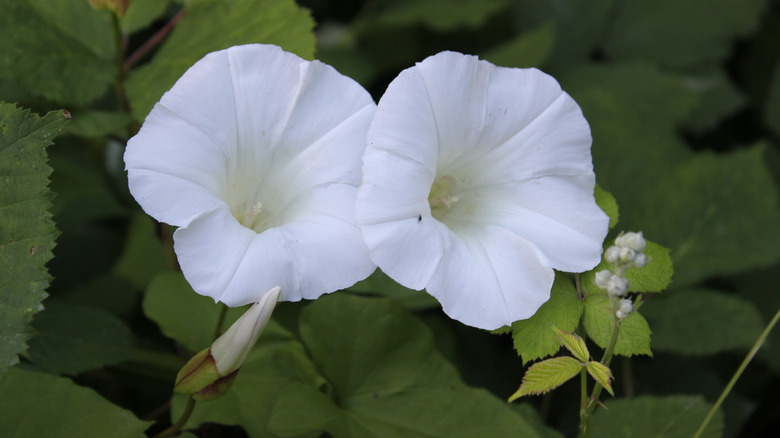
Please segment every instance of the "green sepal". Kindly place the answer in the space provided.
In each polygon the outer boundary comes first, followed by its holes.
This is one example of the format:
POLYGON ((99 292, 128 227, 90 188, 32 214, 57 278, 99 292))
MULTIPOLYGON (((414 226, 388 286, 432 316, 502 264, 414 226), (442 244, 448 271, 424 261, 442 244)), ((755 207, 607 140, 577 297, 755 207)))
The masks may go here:
POLYGON ((573 333, 561 330, 554 326, 552 326, 553 331, 555 332, 558 338, 567 349, 579 360, 584 363, 589 361, 590 355, 584 340, 579 336, 573 333))
POLYGON ((192 398, 197 401, 209 401, 219 398, 229 390, 238 373, 238 369, 223 377, 218 374, 215 360, 211 354, 211 348, 209 347, 201 351, 191 358, 179 372, 176 378, 176 382, 174 386, 174 392, 185 394, 191 394, 192 398))
POLYGON ((226 393, 232 385, 237 375, 238 371, 237 369, 226 376, 220 378, 197 392, 192 394, 192 398, 197 401, 209 401, 217 399, 226 393))
POLYGON ((186 394, 194 394, 200 391, 219 380, 221 377, 217 371, 215 359, 210 355, 210 347, 201 351, 191 358, 178 373, 174 387, 174 392, 186 394))
POLYGON ((578 374, 585 365, 576 359, 571 357, 555 357, 532 365, 526 372, 520 387, 508 400, 510 402, 525 395, 536 395, 545 393, 558 387, 578 374))
POLYGON ((591 376, 614 397, 614 393, 611 387, 611 383, 610 383, 613 378, 610 368, 596 361, 591 361, 586 364, 586 369, 591 376))

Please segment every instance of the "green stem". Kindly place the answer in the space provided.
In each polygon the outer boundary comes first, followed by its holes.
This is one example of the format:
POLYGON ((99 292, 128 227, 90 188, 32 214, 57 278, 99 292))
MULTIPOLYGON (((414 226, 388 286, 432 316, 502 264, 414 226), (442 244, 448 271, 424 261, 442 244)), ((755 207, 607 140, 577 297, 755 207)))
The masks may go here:
POLYGON ((221 306, 220 313, 218 317, 214 332, 213 331, 212 342, 213 342, 219 337, 222 331, 221 328, 223 323, 225 319, 228 308, 225 304, 220 304, 221 306))
MULTIPOLYGON (((178 420, 174 424, 157 435, 153 438, 163 438, 172 436, 178 432, 184 425, 190 417, 194 409, 195 401, 190 395, 184 411, 178 420)), ((221 327, 224 321, 228 307, 222 304, 212 339, 212 343, 221 334, 221 327)))
POLYGON ((195 400, 190 396, 186 407, 184 411, 178 421, 168 428, 153 437, 154 438, 163 438, 172 436, 177 433, 190 417, 194 408, 195 400))
POLYGON ((114 43, 117 73, 114 83, 114 87, 115 93, 119 101, 121 107, 124 112, 130 113, 130 104, 124 91, 124 84, 126 77, 126 70, 123 60, 124 54, 122 40, 121 29, 118 16, 112 12, 112 30, 114 43))
MULTIPOLYGON (((612 323, 609 342, 606 349, 603 357, 601 363, 607 367, 609 367, 617 343, 620 326, 620 322, 616 315, 617 298, 610 295, 610 309, 612 316, 612 323)), ((584 438, 590 438, 589 422, 593 412, 598 404, 601 392, 603 388, 602 384, 596 383, 586 409, 581 413, 580 420, 580 424, 582 432, 584 438)))
POLYGON ((745 358, 737 370, 712 408, 694 436, 694 438, 700 437, 722 404, 741 376, 748 365, 752 360, 780 318, 780 308, 776 313, 745 358))
POLYGON ((580 409, 580 415, 583 415, 587 407, 587 372, 585 367, 582 367, 581 374, 580 372, 581 378, 581 388, 580 409))

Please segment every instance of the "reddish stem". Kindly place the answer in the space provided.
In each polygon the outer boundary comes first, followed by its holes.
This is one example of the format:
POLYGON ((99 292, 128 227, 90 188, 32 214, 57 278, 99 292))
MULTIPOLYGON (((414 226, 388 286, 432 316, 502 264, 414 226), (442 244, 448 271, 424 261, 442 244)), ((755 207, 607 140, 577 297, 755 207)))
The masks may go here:
POLYGON ((174 17, 131 55, 125 60, 125 69, 128 70, 144 55, 150 50, 161 42, 173 29, 181 18, 185 15, 186 9, 182 8, 174 17))

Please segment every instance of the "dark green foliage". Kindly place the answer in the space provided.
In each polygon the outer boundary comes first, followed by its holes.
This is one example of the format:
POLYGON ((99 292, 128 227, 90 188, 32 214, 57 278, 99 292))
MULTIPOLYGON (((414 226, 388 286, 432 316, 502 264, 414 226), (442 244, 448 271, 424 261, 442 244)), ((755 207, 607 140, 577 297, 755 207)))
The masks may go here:
POLYGON ((62 112, 52 112, 41 118, 25 110, 17 109, 14 105, 0 101, 0 264, 2 271, 0 278, 0 373, 17 361, 17 355, 26 349, 26 342, 32 333, 28 327, 33 315, 42 309, 41 303, 46 296, 45 289, 51 279, 44 264, 51 259, 57 231, 49 213, 51 193, 48 187, 51 170, 47 163, 46 148, 67 122, 62 112))
MULTIPOLYGON (((597 0, 593 1, 501 0, 360 0, 345 2, 274 0, 134 0, 118 23, 123 51, 116 53, 111 14, 90 8, 86 0, 0 0, 0 102, 0 121, 0 436, 98 436, 141 437, 150 423, 136 419, 168 400, 177 369, 213 340, 221 305, 194 293, 177 269, 171 248, 172 230, 145 215, 128 193, 122 158, 125 144, 157 100, 195 62, 209 52, 239 44, 272 43, 308 59, 320 59, 363 84, 378 99, 398 72, 444 49, 470 53, 507 67, 536 67, 555 76, 580 105, 592 131, 598 202, 611 218, 608 245, 620 231, 643 231, 648 241, 649 265, 628 271, 632 297, 642 296, 642 306, 622 323, 616 354, 612 364, 614 399, 605 392, 591 422, 593 437, 691 437, 748 349, 780 306, 777 282, 780 269, 780 7, 778 0, 597 0), (121 76, 116 58, 128 63, 121 76)), ((593 284, 594 273, 557 274, 550 299, 531 319, 516 322, 494 337, 449 320, 429 294, 400 287, 379 270, 363 282, 312 303, 282 303, 225 397, 197 405, 181 436, 323 436, 342 437, 537 436, 576 436, 579 383, 565 383, 538 407, 534 396, 520 406, 505 403, 532 362, 558 354, 569 357, 568 376, 576 368, 551 326, 584 337, 592 361, 600 361, 611 327, 608 296, 593 284)), ((773 416, 780 404, 773 388, 780 384, 780 337, 775 332, 703 436, 767 436, 777 431, 773 416)), ((180 417, 187 399, 175 395, 170 412, 157 416, 150 437, 180 417)), ((222 330, 244 310, 228 311, 222 330)), ((606 371, 590 367, 604 381, 606 371)))

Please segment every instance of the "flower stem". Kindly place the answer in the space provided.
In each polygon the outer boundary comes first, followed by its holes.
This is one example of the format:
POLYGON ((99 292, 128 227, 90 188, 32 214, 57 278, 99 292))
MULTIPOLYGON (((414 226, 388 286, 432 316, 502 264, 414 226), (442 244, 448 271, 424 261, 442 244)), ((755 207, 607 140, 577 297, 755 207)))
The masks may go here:
POLYGON ((583 367, 580 373, 581 377, 581 387, 580 410, 580 415, 583 415, 587 407, 587 372, 585 367, 583 367))
POLYGON ((140 47, 135 52, 130 55, 124 63, 124 68, 129 70, 133 66, 148 52, 162 41, 173 29, 186 12, 186 8, 182 8, 170 21, 151 37, 140 47))
MULTIPOLYGON (((194 409, 196 401, 190 395, 184 411, 178 420, 168 428, 158 434, 153 438, 163 438, 172 436, 178 432, 184 425, 190 417, 194 409)), ((218 317, 213 336, 212 337, 212 343, 220 334, 222 325, 224 321, 228 307, 224 305, 221 305, 220 313, 218 317)))
POLYGON ((228 308, 225 304, 219 304, 221 307, 220 311, 212 338, 212 343, 220 336, 221 332, 221 328, 225 319, 228 308))
POLYGON ((184 411, 178 421, 168 428, 158 434, 153 437, 155 438, 163 438, 172 436, 177 433, 190 417, 195 405, 195 400, 190 396, 186 407, 184 411))
POLYGON ((752 360, 780 318, 780 308, 776 313, 747 355, 737 370, 734 374, 715 404, 711 409, 694 436, 694 438, 700 437, 715 414, 723 402, 735 385, 737 381, 741 376, 748 365, 752 360))
MULTIPOLYGON (((616 309, 618 300, 615 296, 610 296, 610 308, 612 316, 612 323, 609 342, 606 349, 603 357, 601 363, 607 367, 609 367, 617 343, 620 326, 620 321, 616 314, 616 309)), ((584 438, 590 438, 589 422, 593 412, 598 404, 600 395, 603 388, 602 384, 596 383, 586 409, 581 410, 580 421, 580 425, 582 432, 584 438)))
POLYGON ((114 90, 121 107, 124 112, 130 113, 130 105, 124 90, 124 82, 126 78, 126 71, 123 59, 124 54, 121 31, 119 21, 119 17, 114 13, 111 14, 112 22, 112 30, 114 42, 115 53, 117 73, 114 83, 114 90))

